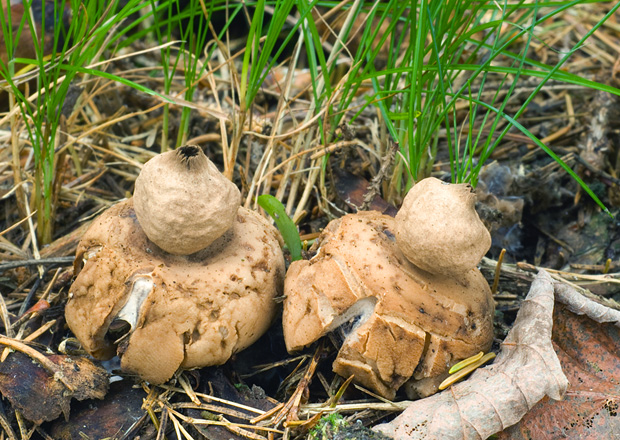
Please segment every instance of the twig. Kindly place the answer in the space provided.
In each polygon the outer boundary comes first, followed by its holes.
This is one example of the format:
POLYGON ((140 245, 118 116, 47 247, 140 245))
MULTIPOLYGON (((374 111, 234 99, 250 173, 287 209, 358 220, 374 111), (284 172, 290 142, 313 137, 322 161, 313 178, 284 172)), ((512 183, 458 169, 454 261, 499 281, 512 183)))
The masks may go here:
MULTIPOLYGON (((230 431, 238 435, 254 440, 267 440, 266 437, 260 435, 243 428, 242 425, 235 424, 226 419, 223 415, 219 415, 218 418, 220 421, 224 423, 223 426, 230 431)), ((259 429, 268 430, 272 428, 257 427, 253 429, 259 429)))
POLYGON ((148 415, 145 411, 140 419, 136 420, 124 433, 118 440, 127 440, 139 438, 141 437, 137 435, 142 428, 142 426, 148 417, 148 415))
POLYGON ((620 273, 603 274, 599 275, 582 274, 547 268, 541 268, 524 262, 520 262, 515 265, 519 269, 532 272, 537 272, 541 269, 546 270, 551 276, 556 275, 568 282, 571 280, 576 281, 592 281, 615 284, 620 284, 620 273))
POLYGON ((36 339, 43 334, 57 323, 56 319, 49 321, 27 336, 24 340, 30 342, 36 339))
POLYGON ((5 300, 3 295, 0 295, 0 318, 2 321, 7 337, 14 337, 14 332, 12 328, 5 300))
POLYGON ((583 270, 601 272, 602 274, 606 274, 610 272, 620 271, 620 262, 613 262, 608 259, 605 264, 588 264, 570 263, 570 268, 577 270, 583 270))
POLYGON ((590 172, 599 177, 603 179, 613 183, 620 186, 620 179, 617 178, 609 174, 603 170, 595 167, 590 163, 586 160, 579 156, 575 156, 575 160, 581 164, 585 168, 590 172))
POLYGON ((194 404, 199 406, 202 403, 195 393, 188 381, 185 377, 184 374, 180 374, 178 377, 179 382, 186 394, 194 404))
POLYGON ((31 438, 30 437, 27 432, 24 419, 20 411, 15 411, 15 418, 17 422, 19 428, 20 434, 22 440, 27 439, 31 438))
POLYGON ((18 314, 20 317, 25 314, 25 313, 28 308, 28 306, 35 294, 38 290, 48 270, 44 270, 42 274, 36 279, 34 284, 26 296, 20 307, 18 314))
POLYGON ((53 440, 53 438, 46 433, 40 426, 35 426, 35 431, 45 440, 53 440))
MULTIPOLYGON (((12 225, 1 232, 0 231, 0 236, 2 236, 8 232, 19 226, 23 223, 27 221, 38 212, 35 210, 26 217, 20 220, 12 225)), ((6 194, 3 198, 2 196, 3 199, 6 198, 6 194)))
POLYGON ((504 247, 501 251, 499 256, 497 262, 493 284, 491 290, 492 295, 495 295, 497 292, 499 282, 501 267, 506 250, 504 247))
POLYGON ((255 430, 260 431, 271 432, 279 434, 283 433, 281 430, 264 426, 255 426, 247 424, 233 423, 221 415, 216 416, 218 420, 199 419, 187 416, 168 407, 171 418, 175 416, 187 423, 194 425, 203 425, 207 426, 212 425, 223 426, 231 431, 248 438, 264 439, 265 438, 253 433, 249 430, 255 430))
POLYGON ((165 432, 167 427, 168 417, 168 410, 167 406, 164 406, 162 410, 160 422, 157 435, 156 440, 164 440, 165 438, 165 432))
MULTIPOLYGON (((26 194, 24 192, 25 207, 27 216, 27 220, 31 237, 31 242, 33 254, 36 260, 40 260, 41 258, 38 247, 37 240, 37 234, 36 234, 30 211, 28 199, 26 194)), ((37 265, 37 269, 40 277, 43 277, 44 270, 41 266, 35 263, 37 265)))
POLYGON ((76 257, 70 256, 66 257, 54 257, 38 259, 21 260, 5 263, 0 263, 0 271, 5 271, 11 269, 22 267, 33 266, 57 264, 60 265, 72 265, 75 258, 76 257))
POLYGON ((299 420, 298 413, 299 413, 299 409, 303 395, 310 383, 311 379, 315 372, 319 362, 322 351, 322 345, 318 346, 302 378, 299 382, 293 394, 289 400, 271 422, 276 427, 285 417, 286 419, 285 424, 293 420, 299 420))
POLYGON ((313 415, 319 413, 331 413, 335 412, 340 413, 355 413, 360 411, 369 409, 371 410, 389 412, 398 412, 403 410, 411 404, 411 401, 387 402, 389 403, 372 401, 371 402, 359 403, 351 403, 339 404, 334 407, 330 407, 329 403, 313 404, 306 404, 300 405, 300 414, 305 415, 313 415))
MULTIPOLYGON (((191 402, 181 402, 177 403, 170 404, 170 407, 175 410, 180 409, 194 409, 213 413, 222 414, 244 420, 249 420, 251 416, 250 414, 223 406, 202 403, 197 405, 191 402)), ((264 416, 259 416, 264 418, 264 416)), ((252 422, 254 424, 253 420, 252 422)))
MULTIPOLYGON (((221 403, 237 408, 257 414, 262 414, 266 412, 256 408, 232 401, 216 397, 208 394, 195 392, 196 396, 206 401, 211 401, 221 403)), ((166 390, 174 392, 185 393, 185 391, 181 388, 163 385, 160 387, 166 390)))

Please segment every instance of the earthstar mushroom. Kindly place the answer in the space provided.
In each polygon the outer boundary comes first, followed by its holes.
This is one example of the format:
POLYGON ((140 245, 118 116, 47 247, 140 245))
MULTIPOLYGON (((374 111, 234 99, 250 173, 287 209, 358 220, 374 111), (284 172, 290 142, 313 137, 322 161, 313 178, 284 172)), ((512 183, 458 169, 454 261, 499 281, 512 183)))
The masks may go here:
MULTIPOLYGON (((137 374, 143 379, 155 384, 166 382, 178 368, 191 368, 222 364, 234 354, 256 341, 270 326, 276 311, 274 297, 281 294, 285 268, 279 233, 259 214, 239 206, 234 191, 228 191, 236 205, 231 223, 206 247, 189 255, 175 255, 162 249, 148 238, 139 221, 133 199, 118 203, 95 220, 78 245, 75 267, 77 276, 71 288, 65 312, 68 325, 87 351, 97 359, 106 359, 119 354, 122 369, 137 374)), ((202 198, 204 193, 193 193, 194 200, 202 198)), ((192 164, 187 170, 193 176, 192 164)), ((177 150, 174 154, 188 154, 177 150)))
MULTIPOLYGON (((316 255, 310 260, 292 262, 286 277, 283 319, 284 335, 288 351, 298 350, 343 325, 349 327, 333 365, 334 371, 344 377, 355 375, 355 381, 390 399, 406 381, 418 383, 416 390, 421 396, 433 393, 451 365, 480 351, 489 350, 493 336, 493 301, 488 284, 474 264, 455 275, 453 271, 431 273, 410 262, 400 247, 395 232, 407 227, 397 226, 398 220, 374 211, 348 215, 330 222, 317 241, 316 255)), ((411 224, 411 229, 419 226, 431 234, 435 234, 428 225, 411 224)), ((458 203, 470 203, 467 198, 458 203)))

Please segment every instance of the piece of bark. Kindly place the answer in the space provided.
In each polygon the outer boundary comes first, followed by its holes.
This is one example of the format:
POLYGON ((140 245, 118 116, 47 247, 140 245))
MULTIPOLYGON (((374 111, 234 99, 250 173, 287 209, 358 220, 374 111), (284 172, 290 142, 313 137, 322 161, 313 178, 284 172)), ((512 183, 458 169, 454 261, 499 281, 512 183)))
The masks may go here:
POLYGON ((70 400, 103 399, 108 389, 108 376, 105 370, 95 364, 85 357, 42 354, 40 359, 47 359, 48 365, 52 365, 56 372, 54 373, 27 354, 19 352, 10 353, 6 360, 0 363, 0 393, 17 409, 22 413, 24 417, 38 424, 56 419, 62 414, 69 420, 70 400))
POLYGON ((139 424, 146 412, 142 407, 143 401, 147 396, 142 388, 133 387, 127 380, 111 383, 109 392, 103 400, 87 400, 75 403, 69 421, 59 418, 51 425, 50 435, 57 440, 67 440, 85 438, 93 439, 132 438, 126 435, 131 431, 135 431, 135 426, 139 424))

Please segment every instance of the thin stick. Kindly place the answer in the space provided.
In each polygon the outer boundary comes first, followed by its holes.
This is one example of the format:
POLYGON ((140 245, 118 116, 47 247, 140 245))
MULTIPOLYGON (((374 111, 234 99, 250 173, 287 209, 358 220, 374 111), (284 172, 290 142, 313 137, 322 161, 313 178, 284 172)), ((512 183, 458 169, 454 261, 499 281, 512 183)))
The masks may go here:
MULTIPOLYGON (((212 401, 222 403, 234 407, 258 414, 263 414, 265 411, 252 407, 224 399, 209 395, 210 394, 200 393, 196 392, 195 395, 207 401, 212 401)), ((160 387, 165 389, 165 390, 183 393, 185 392, 182 388, 163 386, 160 387)))
POLYGON ((57 320, 54 319, 46 323, 31 334, 24 338, 24 341, 32 341, 36 339, 43 334, 53 326, 56 324, 57 320))
POLYGON ((35 211, 31 213, 26 217, 13 224, 13 225, 0 232, 0 236, 2 236, 20 225, 28 220, 37 213, 36 209, 35 211))
POLYGON ((180 402, 171 404, 172 409, 194 409, 206 411, 215 413, 219 414, 223 414, 244 420, 249 420, 250 416, 249 414, 233 409, 227 407, 222 405, 208 404, 202 403, 198 405, 190 402, 180 402))
POLYGON ((250 430, 254 430, 278 433, 280 434, 284 432, 276 428, 272 428, 264 426, 255 426, 247 424, 240 424, 231 422, 222 416, 218 416, 218 420, 196 419, 185 415, 170 408, 170 415, 178 417, 181 420, 187 423, 198 425, 217 425, 226 427, 230 429, 234 432, 240 433, 241 430, 244 431, 244 435, 251 434, 250 430))
POLYGON ((304 393, 309 385, 318 365, 322 351, 322 346, 320 345, 316 350, 302 378, 299 382, 293 394, 283 408, 274 418, 271 422, 276 427, 285 417, 287 422, 294 420, 299 420, 298 415, 302 397, 303 397, 304 393))
MULTIPOLYGON (((38 289, 40 284, 43 280, 42 276, 41 278, 38 278, 35 284, 26 297, 23 301, 21 306, 19 312, 20 317, 26 313, 29 310, 30 304, 38 289)), ((47 298, 60 272, 60 268, 58 268, 55 273, 48 285, 46 289, 39 299, 40 300, 47 298)), ((47 273, 47 268, 44 272, 44 277, 47 273)))
POLYGON ((25 440, 29 438, 27 433, 26 430, 23 417, 20 411, 15 411, 15 418, 17 422, 22 440, 25 440))
POLYGON ((163 440, 166 438, 165 435, 168 419, 168 410, 167 406, 164 406, 162 410, 161 417, 159 424, 156 440, 163 440))
POLYGON ((395 412, 402 411, 413 402, 409 401, 389 402, 383 402, 369 401, 371 402, 357 403, 351 403, 339 404, 332 408, 328 403, 314 404, 304 404, 300 406, 300 414, 305 415, 311 415, 319 413, 331 413, 335 412, 342 413, 355 413, 366 409, 389 412, 395 412))
POLYGON ((493 285, 491 291, 493 296, 497 293, 497 292, 499 280, 501 269, 501 267, 506 250, 507 249, 503 248, 498 258, 495 270, 494 280, 493 285))
POLYGON ((201 405, 202 402, 200 400, 196 395, 194 391, 191 387, 188 381, 185 377, 183 373, 178 376, 178 380, 182 387, 185 393, 195 405, 201 405))
MULTIPOLYGON (((603 274, 599 275, 582 274, 557 270, 549 268, 543 268, 552 275, 556 275, 562 277, 563 279, 577 281, 594 281, 602 283, 620 284, 620 273, 603 274)), ((541 268, 531 264, 523 262, 517 262, 516 268, 532 272, 536 272, 541 269, 541 268)))
POLYGON ((264 420, 272 416, 283 408, 285 404, 281 402, 270 410, 261 415, 250 420, 250 424, 255 424, 264 420))
POLYGON ((8 337, 14 337, 14 332, 12 328, 7 307, 4 299, 4 295, 0 295, 0 318, 2 321, 6 332, 8 337))
POLYGON ((72 265, 75 258, 76 257, 70 256, 68 257, 54 257, 38 259, 21 260, 5 263, 0 263, 0 271, 3 271, 20 267, 49 265, 53 264, 64 265, 72 265))
POLYGON ((57 280, 61 270, 61 268, 57 268, 57 269, 45 290, 41 296, 38 300, 38 301, 45 300, 48 298, 53 287, 57 280))

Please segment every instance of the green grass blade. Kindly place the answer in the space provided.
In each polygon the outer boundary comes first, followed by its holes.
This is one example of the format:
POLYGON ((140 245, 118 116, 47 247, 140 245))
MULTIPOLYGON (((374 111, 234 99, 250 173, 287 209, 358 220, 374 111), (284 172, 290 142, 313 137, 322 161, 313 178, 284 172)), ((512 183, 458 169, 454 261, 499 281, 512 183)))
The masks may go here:
POLYGON ((300 237, 295 224, 287 214, 285 208, 279 200, 273 196, 268 194, 264 194, 258 197, 257 202, 274 220, 290 252, 293 261, 300 260, 302 259, 302 247, 300 237))

